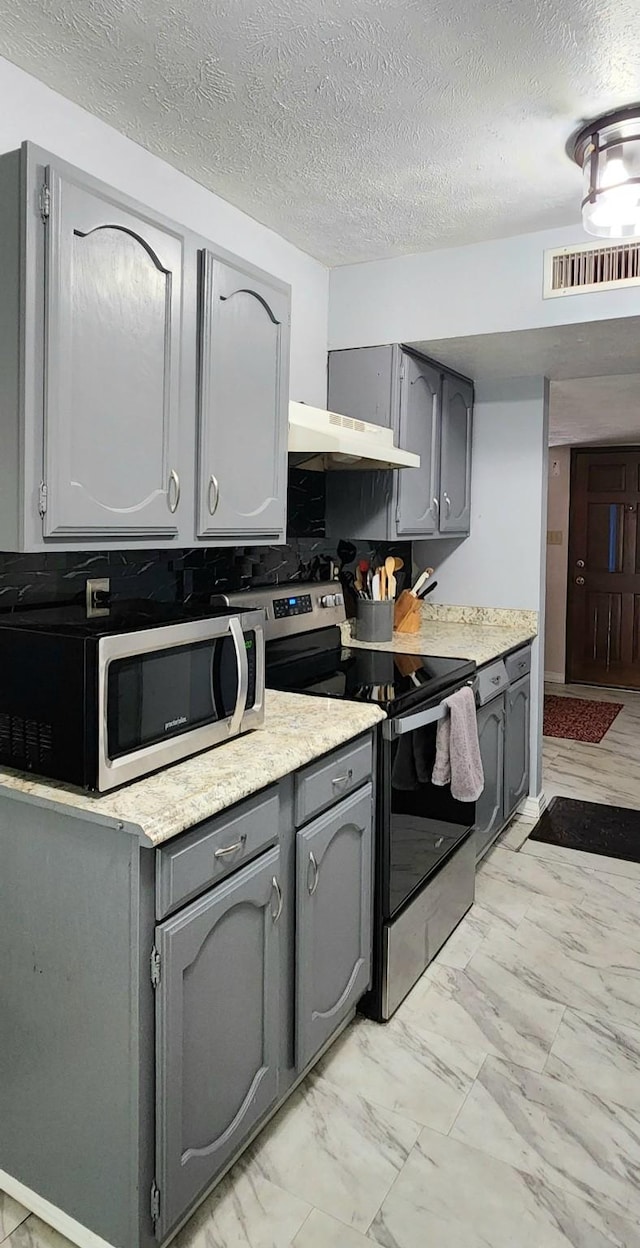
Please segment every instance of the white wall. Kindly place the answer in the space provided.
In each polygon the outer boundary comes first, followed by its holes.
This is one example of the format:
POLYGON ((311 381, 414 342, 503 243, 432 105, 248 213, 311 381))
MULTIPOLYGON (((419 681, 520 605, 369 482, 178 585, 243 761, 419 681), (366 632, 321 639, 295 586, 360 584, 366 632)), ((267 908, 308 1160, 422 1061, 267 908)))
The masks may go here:
POLYGON ((640 287, 543 300, 543 251, 549 248, 595 241, 577 226, 529 234, 462 247, 337 268, 330 273, 329 348, 418 341, 552 326, 640 314, 640 287))
POLYGON ((535 796, 541 791, 541 719, 543 692, 543 640, 544 636, 546 512, 548 446, 548 384, 544 378, 521 378, 478 385, 474 413, 471 536, 460 543, 437 541, 414 543, 414 562, 436 568, 438 587, 430 599, 451 604, 533 609, 539 613, 539 632, 533 648, 531 741, 532 745, 531 793, 535 796))
POLYGON ((0 57, 0 151, 14 150, 26 138, 134 197, 292 284, 291 368, 291 397, 326 406, 326 365, 328 293, 328 271, 323 265, 98 119, 0 57))

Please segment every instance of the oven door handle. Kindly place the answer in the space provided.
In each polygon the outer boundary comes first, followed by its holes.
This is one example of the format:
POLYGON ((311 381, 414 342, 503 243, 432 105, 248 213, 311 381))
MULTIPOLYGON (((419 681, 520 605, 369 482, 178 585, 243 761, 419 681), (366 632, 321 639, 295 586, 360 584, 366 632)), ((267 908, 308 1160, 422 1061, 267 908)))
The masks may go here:
POLYGON ((229 721, 229 736, 234 736, 239 733, 246 708, 249 678, 248 673, 248 664, 244 634, 240 620, 236 615, 229 618, 229 629, 235 646, 238 682, 238 691, 235 709, 229 721))
POLYGON ((448 708, 441 704, 427 710, 395 719, 388 719, 383 723, 382 730, 385 739, 391 740, 428 725, 436 723, 444 718, 448 713, 448 708))

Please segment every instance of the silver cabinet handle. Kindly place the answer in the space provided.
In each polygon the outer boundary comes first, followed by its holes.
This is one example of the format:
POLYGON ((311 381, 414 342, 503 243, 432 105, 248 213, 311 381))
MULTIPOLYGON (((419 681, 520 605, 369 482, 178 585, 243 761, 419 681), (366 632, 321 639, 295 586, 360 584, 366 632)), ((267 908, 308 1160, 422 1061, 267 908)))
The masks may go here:
POLYGON ((276 912, 272 914, 273 923, 277 923, 282 913, 283 907, 283 894, 278 880, 276 876, 272 876, 272 888, 275 893, 276 899, 276 912))
POLYGON ((238 689, 236 705, 233 713, 229 721, 229 737, 237 735, 240 730, 247 702, 249 677, 248 672, 248 664, 244 633, 238 616, 231 616, 229 620, 229 629, 235 646, 238 683, 238 689))
POLYGON ((242 834, 238 841, 228 846, 222 847, 214 851, 214 858, 222 858, 244 848, 246 841, 246 834, 242 834))
POLYGON ((435 496, 432 501, 436 520, 440 519, 439 518, 439 514, 440 508, 439 499, 435 496))
POLYGON ((436 840, 434 844, 434 848, 438 848, 443 844, 444 838, 445 837, 441 836, 436 839, 436 840))
POLYGON ((180 481, 179 476, 176 470, 172 469, 170 472, 168 490, 168 503, 169 509, 172 514, 176 512, 180 499, 180 481), (173 498, 172 495, 172 486, 173 488, 173 498))
POLYGON ((500 674, 491 678, 491 682, 495 685, 499 684, 502 678, 500 674))
POLYGON ((215 475, 211 474, 208 487, 208 509, 211 516, 213 516, 217 509, 219 501, 219 484, 215 475))
POLYGON ((447 519, 450 515, 451 509, 451 501, 446 491, 445 491, 443 495, 446 509, 446 515, 447 519))
POLYGON ((353 777, 353 769, 349 768, 347 772, 340 776, 335 777, 331 780, 332 785, 336 786, 348 783, 353 777))
POLYGON ((313 877, 311 885, 308 882, 308 890, 310 897, 315 893, 318 883, 319 871, 317 862, 312 851, 309 852, 309 865, 313 873, 313 877))

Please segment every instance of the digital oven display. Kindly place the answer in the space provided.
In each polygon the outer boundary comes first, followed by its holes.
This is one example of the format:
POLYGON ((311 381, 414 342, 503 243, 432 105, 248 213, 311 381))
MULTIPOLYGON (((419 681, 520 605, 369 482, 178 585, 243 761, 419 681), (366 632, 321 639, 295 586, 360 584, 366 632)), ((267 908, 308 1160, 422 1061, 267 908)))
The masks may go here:
POLYGON ((311 613, 313 609, 311 595, 299 595, 294 597, 290 597, 274 600, 273 606, 275 619, 281 619, 311 613))

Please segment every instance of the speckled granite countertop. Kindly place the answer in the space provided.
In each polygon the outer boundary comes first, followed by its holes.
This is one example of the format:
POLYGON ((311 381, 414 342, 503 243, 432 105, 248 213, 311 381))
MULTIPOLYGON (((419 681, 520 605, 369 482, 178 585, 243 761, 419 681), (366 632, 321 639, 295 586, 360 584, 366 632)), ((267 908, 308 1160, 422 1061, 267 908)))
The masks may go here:
POLYGON ((385 643, 369 643, 359 642, 353 638, 350 623, 343 625, 343 643, 363 648, 388 650, 393 652, 419 654, 449 658, 464 658, 475 661, 478 667, 530 641, 537 633, 537 612, 526 610, 469 607, 454 607, 445 605, 423 603, 421 629, 415 633, 394 633, 392 641, 385 643))
POLYGON ((386 716, 379 708, 370 705, 267 690, 265 726, 103 796, 89 793, 51 781, 41 781, 25 773, 0 769, 0 791, 9 790, 139 827, 143 839, 156 846, 204 819, 211 817, 371 728, 386 716))

